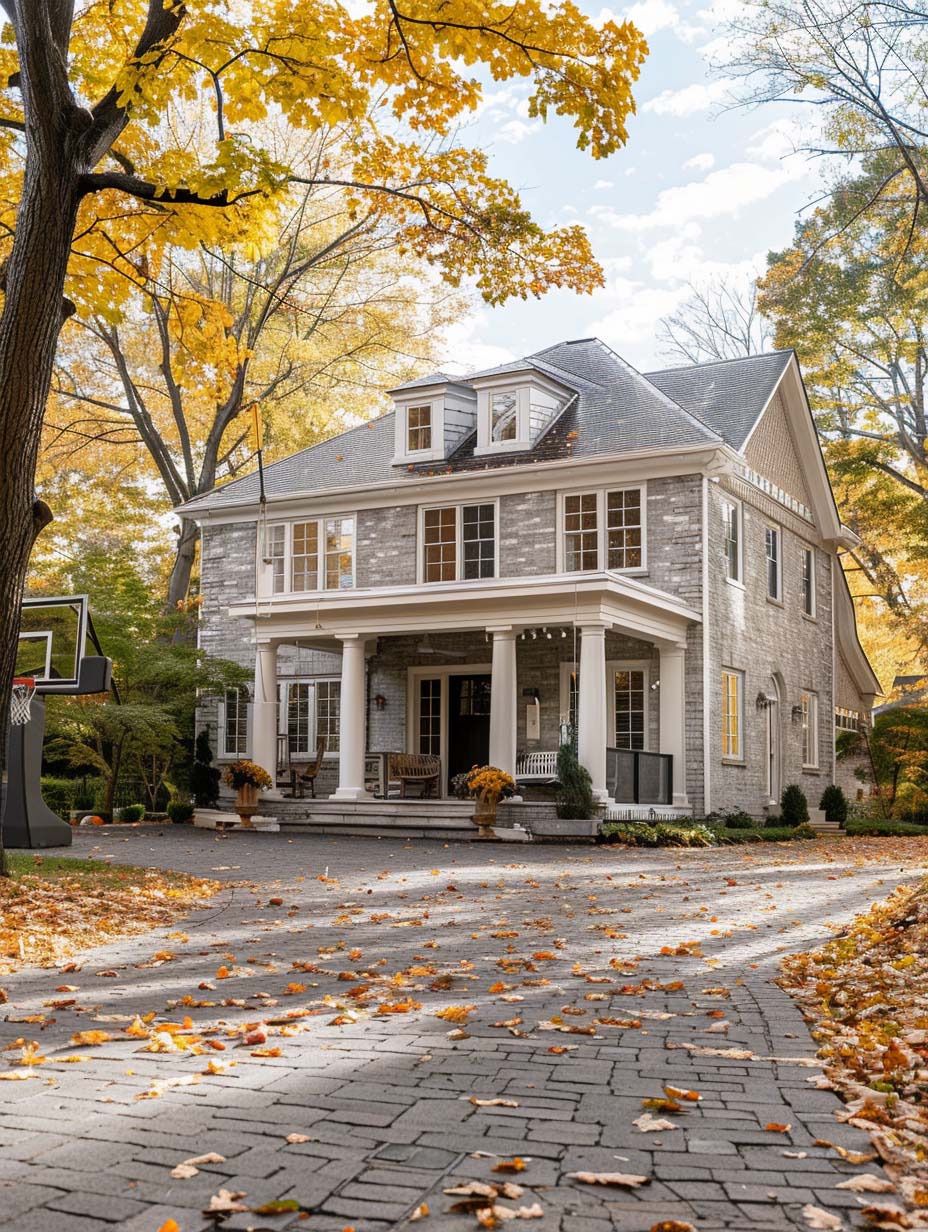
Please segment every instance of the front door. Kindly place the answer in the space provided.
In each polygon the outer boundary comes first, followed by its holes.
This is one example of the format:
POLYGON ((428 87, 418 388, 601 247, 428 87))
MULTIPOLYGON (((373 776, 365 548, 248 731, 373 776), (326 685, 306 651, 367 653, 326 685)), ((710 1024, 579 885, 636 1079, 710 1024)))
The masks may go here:
POLYGON ((485 765, 488 761, 489 749, 491 675, 452 675, 449 679, 448 714, 448 783, 457 774, 470 770, 475 765, 485 765))

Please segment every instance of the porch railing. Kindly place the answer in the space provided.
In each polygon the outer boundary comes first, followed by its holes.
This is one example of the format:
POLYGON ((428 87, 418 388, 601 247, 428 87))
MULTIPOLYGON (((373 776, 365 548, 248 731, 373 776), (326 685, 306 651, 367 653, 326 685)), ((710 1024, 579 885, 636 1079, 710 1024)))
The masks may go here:
POLYGON ((617 803, 668 805, 672 803, 672 755, 634 750, 628 750, 606 747, 606 783, 609 794, 617 803))

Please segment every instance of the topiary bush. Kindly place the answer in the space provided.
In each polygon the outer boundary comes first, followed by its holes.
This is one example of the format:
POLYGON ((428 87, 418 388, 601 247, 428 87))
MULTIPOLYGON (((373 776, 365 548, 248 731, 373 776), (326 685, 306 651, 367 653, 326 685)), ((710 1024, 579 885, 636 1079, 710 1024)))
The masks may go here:
POLYGON ((810 822, 807 799, 801 788, 794 783, 784 788, 781 798, 781 805, 780 822, 786 826, 795 826, 810 822))
POLYGON ((832 784, 826 787, 819 802, 819 808, 824 810, 827 821, 836 822, 844 826, 848 818, 848 802, 844 792, 840 786, 832 784))
POLYGON ((135 822, 142 820, 145 814, 145 806, 141 804, 132 804, 119 809, 117 813, 117 817, 120 822, 128 823, 135 822))
POLYGON ((724 815, 724 824, 727 829, 736 830, 743 830, 755 828, 756 822, 754 818, 742 810, 738 810, 724 815))
POLYGON ((173 824, 182 824, 190 822, 193 817, 195 809, 195 805, 187 801, 173 801, 167 805, 167 814, 173 824))
POLYGON ((197 736, 195 744, 194 760, 190 773, 190 786, 196 805, 203 808, 215 807, 218 801, 221 773, 217 766, 212 765, 213 754, 209 741, 209 730, 203 729, 197 736))
POLYGON ((595 811, 595 802, 593 797, 591 777, 586 768, 580 765, 573 744, 569 742, 561 745, 558 751, 557 764, 557 775, 559 782, 556 797, 557 818, 582 820, 593 818, 595 811))

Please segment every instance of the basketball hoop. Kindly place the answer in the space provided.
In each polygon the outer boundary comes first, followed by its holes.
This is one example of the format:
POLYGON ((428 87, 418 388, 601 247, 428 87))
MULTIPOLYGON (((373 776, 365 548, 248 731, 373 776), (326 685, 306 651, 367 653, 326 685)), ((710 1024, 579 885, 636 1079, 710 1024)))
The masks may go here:
POLYGON ((31 711, 31 702, 36 690, 35 680, 30 677, 15 677, 13 680, 10 707, 10 719, 12 725, 24 725, 29 722, 31 711))

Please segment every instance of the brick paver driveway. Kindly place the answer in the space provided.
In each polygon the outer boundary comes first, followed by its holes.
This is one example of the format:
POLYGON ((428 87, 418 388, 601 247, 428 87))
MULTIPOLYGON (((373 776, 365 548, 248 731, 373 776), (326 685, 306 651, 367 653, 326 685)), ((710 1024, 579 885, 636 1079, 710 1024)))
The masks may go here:
POLYGON ((32 1081, 0 1083, 0 1225, 21 1232, 83 1232, 114 1227, 154 1232, 171 1216, 185 1232, 217 1226, 201 1213, 220 1188, 244 1194, 247 1207, 295 1197, 311 1216, 233 1214, 227 1229, 299 1227, 318 1232, 402 1228, 423 1201, 431 1212, 418 1226, 449 1232, 479 1227, 475 1213, 455 1213, 444 1190, 469 1180, 518 1182, 525 1193, 501 1204, 545 1211, 526 1225, 542 1232, 643 1232, 671 1218, 703 1230, 805 1227, 800 1209, 811 1202, 856 1227, 856 1195, 835 1185, 860 1170, 814 1142, 819 1137, 860 1150, 868 1145, 861 1132, 835 1122, 836 1096, 818 1087, 812 1042, 798 1012, 773 983, 783 949, 811 944, 921 868, 919 841, 844 840, 706 852, 477 845, 274 835, 217 837, 206 832, 145 830, 78 833, 74 853, 187 870, 235 883, 175 933, 131 939, 88 954, 80 972, 28 971, 3 980, 10 997, 0 1043, 35 1037, 48 1059, 32 1081), (149 1014, 176 1023, 186 1012, 200 1029, 279 1019, 292 1010, 310 1010, 294 1034, 270 1034, 268 1057, 222 1031, 228 1049, 199 1055, 142 1052, 143 1041, 125 1038, 90 1049, 69 1044, 74 1031, 122 1028, 110 1015, 149 1014), (669 1129, 647 1133, 633 1123, 667 1083, 700 1092, 669 1129), (641 1174, 651 1181, 635 1191, 581 1182, 568 1174, 584 1171, 641 1174), (175 1165, 210 1151, 225 1156, 189 1179, 172 1178, 175 1165), (474 1005, 462 1039, 435 1010, 474 1005), (48 1009, 64 981, 77 986, 75 1007, 48 1009), (527 1167, 510 1178, 491 1169, 518 1154, 527 1167), (45 1028, 22 1021, 42 1011, 54 1018, 45 1028), (176 1007, 181 997, 214 1005, 176 1007), (211 1057, 226 1068, 203 1074, 211 1057))

